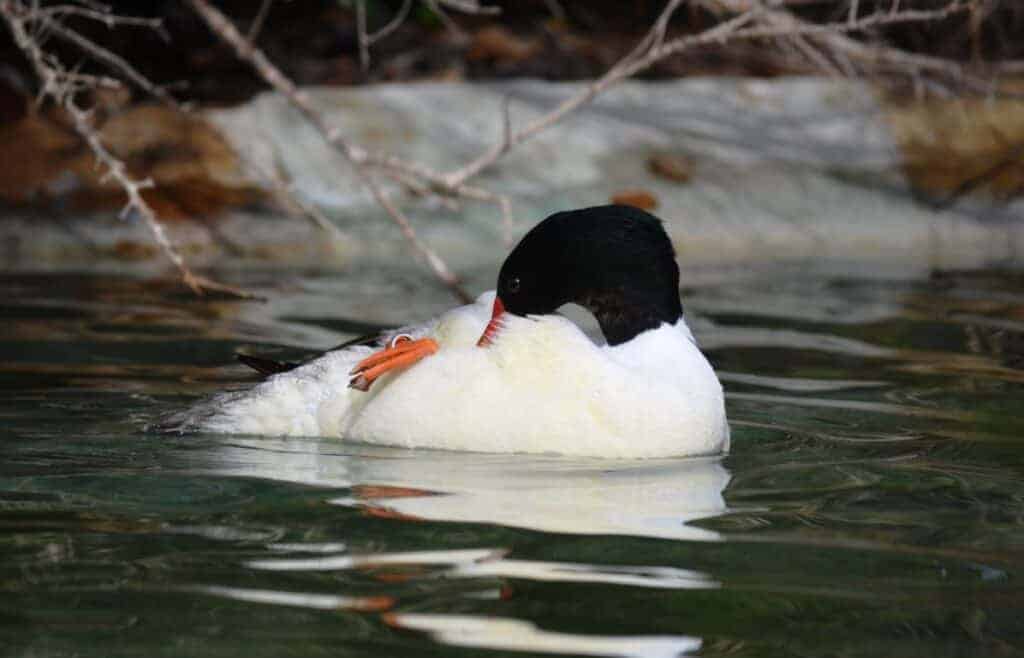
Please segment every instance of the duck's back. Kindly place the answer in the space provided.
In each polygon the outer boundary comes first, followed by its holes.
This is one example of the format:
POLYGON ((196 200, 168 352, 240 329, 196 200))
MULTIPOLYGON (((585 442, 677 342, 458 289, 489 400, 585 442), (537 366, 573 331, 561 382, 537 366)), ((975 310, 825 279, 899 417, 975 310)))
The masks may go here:
MULTIPOLYGON (((327 353, 295 369, 272 376, 248 390, 222 394, 201 403, 169 420, 166 426, 181 431, 201 431, 231 434, 251 434, 273 436, 320 436, 343 437, 358 415, 374 400, 376 393, 395 377, 386 375, 368 394, 349 388, 350 372, 357 363, 374 352, 381 345, 371 346, 358 345, 327 353)), ((486 324, 494 293, 484 293, 474 303, 453 309, 438 318, 419 326, 405 327, 396 330, 392 335, 402 333, 414 338, 432 336, 444 347, 471 346, 486 324)), ((384 335, 380 344, 387 343, 391 336, 384 335)))
POLYGON ((572 323, 560 317, 522 318, 510 316, 495 342, 483 350, 471 345, 444 350, 382 385, 356 416, 345 435, 358 440, 406 446, 497 452, 553 453, 622 458, 719 453, 728 446, 721 387, 706 360, 690 339, 685 324, 665 325, 616 347, 597 347, 572 323))
POLYGON ((597 346, 571 322, 555 315, 527 319, 508 315, 496 340, 484 349, 475 344, 486 323, 493 295, 485 295, 470 305, 454 309, 437 320, 412 330, 414 338, 429 335, 440 343, 440 351, 407 369, 380 378, 367 393, 349 388, 349 372, 356 363, 374 351, 368 347, 354 347, 327 354, 292 371, 273 376, 248 391, 225 394, 192 409, 182 427, 211 432, 301 436, 329 436, 397 446, 491 452, 522 452, 632 458, 719 453, 729 446, 720 384, 683 322, 650 330, 617 347, 597 346))

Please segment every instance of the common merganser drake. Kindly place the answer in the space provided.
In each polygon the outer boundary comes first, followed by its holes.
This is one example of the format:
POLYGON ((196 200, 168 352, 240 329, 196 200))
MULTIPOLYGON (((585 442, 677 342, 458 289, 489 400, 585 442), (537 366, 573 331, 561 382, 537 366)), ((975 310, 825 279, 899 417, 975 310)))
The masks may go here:
POLYGON ((376 348, 357 345, 330 352, 308 363, 274 375, 248 391, 221 395, 179 417, 178 429, 283 436, 328 436, 395 446, 490 452, 553 453, 611 458, 639 458, 719 454, 728 450, 729 434, 721 385, 685 322, 679 295, 679 272, 671 243, 658 218, 634 207, 612 205, 555 213, 534 227, 513 250, 501 267, 496 290, 482 294, 474 303, 454 309, 421 326, 407 327, 381 337, 376 348), (576 303, 593 313, 608 344, 597 345, 575 324, 554 312, 566 303, 576 303))

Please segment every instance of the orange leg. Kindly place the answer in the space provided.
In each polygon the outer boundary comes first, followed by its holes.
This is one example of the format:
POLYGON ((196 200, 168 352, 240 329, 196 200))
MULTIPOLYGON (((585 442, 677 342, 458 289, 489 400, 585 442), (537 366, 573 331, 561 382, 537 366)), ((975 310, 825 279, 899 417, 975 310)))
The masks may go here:
POLYGON ((391 346, 372 354, 358 363, 350 373, 353 377, 348 386, 363 391, 368 390, 371 384, 385 373, 398 368, 407 367, 432 354, 438 350, 438 344, 432 338, 424 338, 416 340, 397 341, 391 346))

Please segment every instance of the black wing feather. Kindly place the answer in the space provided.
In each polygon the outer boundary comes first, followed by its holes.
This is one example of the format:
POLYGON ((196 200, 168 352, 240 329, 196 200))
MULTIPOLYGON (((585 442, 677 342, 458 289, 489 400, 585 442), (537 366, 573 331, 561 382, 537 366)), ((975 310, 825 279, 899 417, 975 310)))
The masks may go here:
MULTIPOLYGON (((235 357, 241 362, 265 377, 293 370, 301 365, 300 363, 278 361, 268 358, 238 353, 235 357)), ((314 358, 318 358, 327 353, 355 346, 371 346, 380 341, 383 334, 379 332, 351 339, 325 352, 318 354, 314 358)))
POLYGON ((243 354, 236 354, 236 358, 242 363, 252 368, 262 375, 267 376, 289 371, 295 369, 300 364, 291 362, 281 362, 266 358, 243 354))

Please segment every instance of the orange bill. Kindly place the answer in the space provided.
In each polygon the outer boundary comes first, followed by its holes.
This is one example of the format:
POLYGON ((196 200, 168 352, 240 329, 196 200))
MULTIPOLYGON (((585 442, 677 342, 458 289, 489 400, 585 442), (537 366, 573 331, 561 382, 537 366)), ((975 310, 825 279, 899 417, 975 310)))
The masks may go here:
POLYGON ((358 390, 367 391, 372 383, 384 374, 395 369, 407 367, 436 352, 439 348, 437 342, 429 337, 416 340, 405 340, 372 354, 358 363, 350 373, 353 377, 348 386, 358 390))

